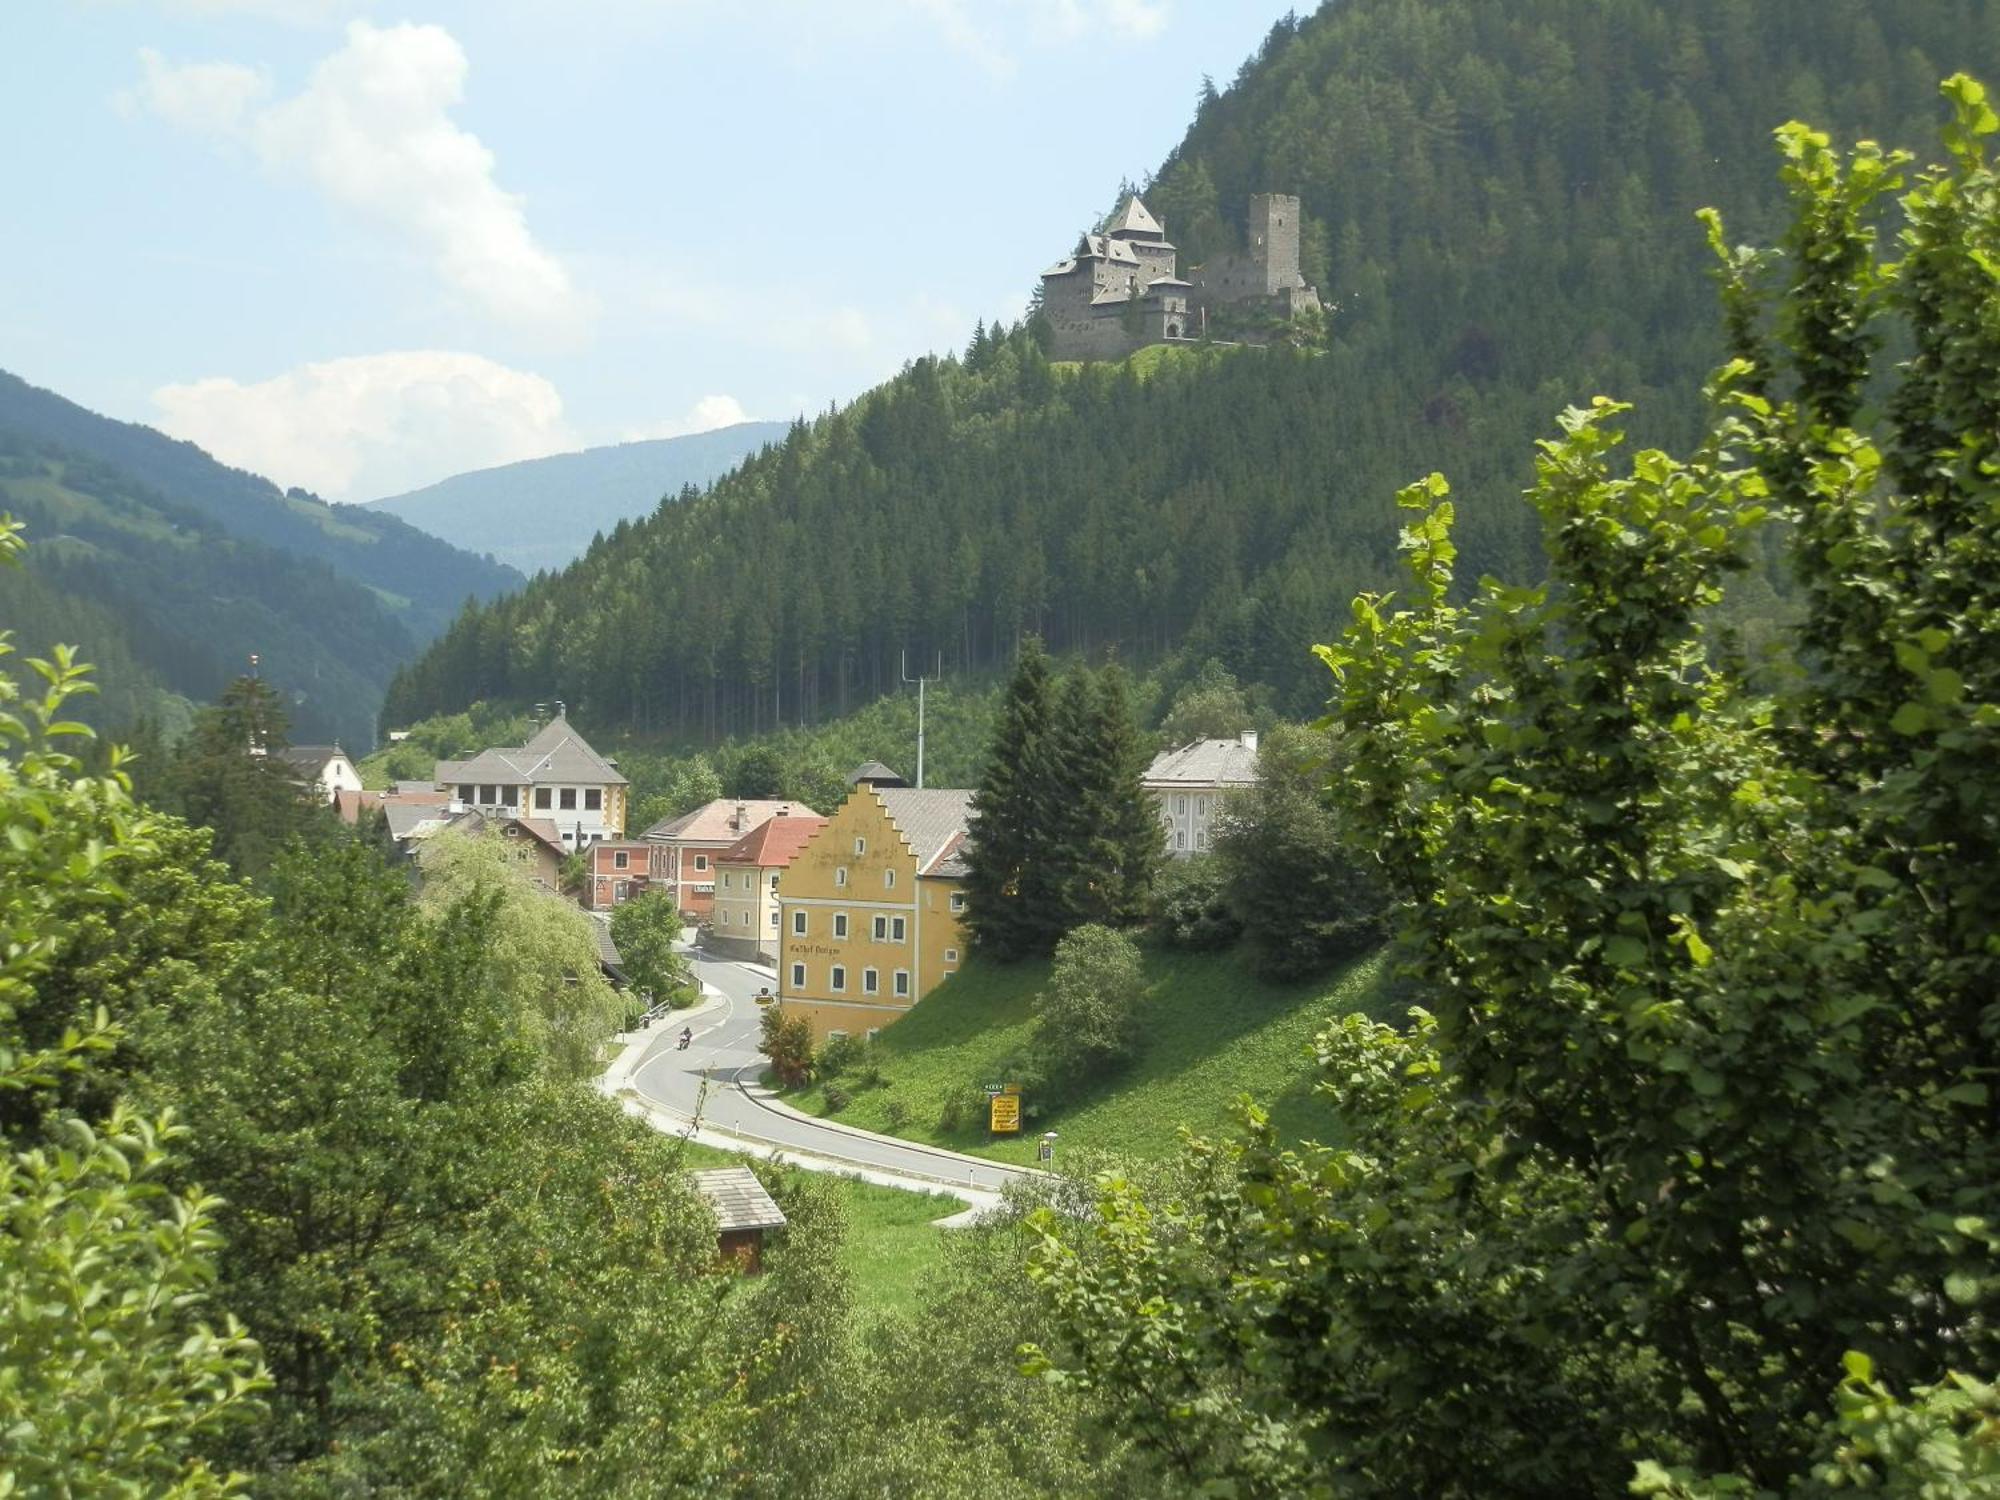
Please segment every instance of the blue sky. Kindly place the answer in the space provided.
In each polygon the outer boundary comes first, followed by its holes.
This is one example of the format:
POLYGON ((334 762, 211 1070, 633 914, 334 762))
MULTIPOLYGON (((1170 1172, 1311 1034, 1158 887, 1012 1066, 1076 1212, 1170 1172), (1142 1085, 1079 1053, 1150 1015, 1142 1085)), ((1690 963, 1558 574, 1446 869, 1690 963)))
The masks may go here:
POLYGON ((1206 73, 1223 86, 1293 0, 103 0, 0 0, 0 203, 0 366, 107 414, 160 426, 237 463, 340 500, 372 499, 467 469, 585 445, 694 430, 737 417, 786 417, 849 399, 926 350, 962 346, 977 318, 1018 315, 1037 272, 1179 140, 1206 73))

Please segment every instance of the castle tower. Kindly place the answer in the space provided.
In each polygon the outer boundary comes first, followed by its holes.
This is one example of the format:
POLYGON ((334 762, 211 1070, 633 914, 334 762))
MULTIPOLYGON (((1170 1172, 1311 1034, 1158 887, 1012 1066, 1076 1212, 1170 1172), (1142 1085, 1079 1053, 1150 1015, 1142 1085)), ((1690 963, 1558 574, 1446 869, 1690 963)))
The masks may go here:
POLYGON ((1247 229, 1248 251, 1253 264, 1262 275, 1262 295, 1273 296, 1285 290, 1303 285, 1301 270, 1301 210, 1299 197, 1287 194, 1258 193, 1251 196, 1247 229))

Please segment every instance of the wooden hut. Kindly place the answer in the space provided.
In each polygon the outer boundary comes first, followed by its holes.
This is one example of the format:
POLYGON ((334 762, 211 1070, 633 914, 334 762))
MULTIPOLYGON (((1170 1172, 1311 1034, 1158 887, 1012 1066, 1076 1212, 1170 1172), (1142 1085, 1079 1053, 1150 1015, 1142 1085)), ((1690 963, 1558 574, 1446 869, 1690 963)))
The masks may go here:
POLYGON ((696 1188, 711 1208, 718 1223, 718 1250, 723 1261, 735 1263, 747 1276, 761 1274, 763 1241, 766 1231, 786 1226, 786 1217, 749 1168, 740 1167, 699 1170, 692 1174, 696 1188))

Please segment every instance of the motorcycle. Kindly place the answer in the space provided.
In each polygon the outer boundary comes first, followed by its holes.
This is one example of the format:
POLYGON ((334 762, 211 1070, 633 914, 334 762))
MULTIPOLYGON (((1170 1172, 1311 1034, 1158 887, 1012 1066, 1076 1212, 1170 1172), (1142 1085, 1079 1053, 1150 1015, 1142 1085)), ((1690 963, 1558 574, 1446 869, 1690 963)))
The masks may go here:
POLYGON ((677 1042, 677 1050, 685 1051, 689 1046, 692 1039, 691 1029, 684 1029, 677 1042))

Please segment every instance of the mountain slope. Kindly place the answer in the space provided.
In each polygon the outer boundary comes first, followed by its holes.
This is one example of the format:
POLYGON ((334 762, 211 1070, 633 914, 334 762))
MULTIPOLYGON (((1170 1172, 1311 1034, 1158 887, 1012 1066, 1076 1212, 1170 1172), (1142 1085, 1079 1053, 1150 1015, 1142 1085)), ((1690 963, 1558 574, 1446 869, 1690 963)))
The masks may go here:
POLYGON ((384 511, 457 546, 486 553, 526 574, 561 567, 583 554, 595 535, 611 531, 619 522, 643 517, 665 498, 690 487, 704 488, 765 444, 781 440, 789 426, 780 422, 749 422, 681 437, 618 444, 545 457, 457 475, 420 489, 368 503, 367 509, 384 511))
POLYGON ((193 444, 174 440, 148 427, 108 419, 0 370, 0 431, 104 461, 158 498, 210 517, 230 536, 316 560, 376 592, 418 640, 428 640, 444 628, 468 597, 487 599, 523 581, 513 569, 453 547, 389 515, 354 507, 334 507, 301 491, 282 492, 266 478, 224 466, 193 444))
POLYGON ((595 720, 643 732, 731 733, 838 712, 896 682, 901 652, 960 671, 992 669, 1031 628, 1062 649, 1219 658, 1243 680, 1273 686, 1285 711, 1310 711, 1326 690, 1308 646, 1335 629, 1356 589, 1394 584, 1395 489, 1435 467, 1450 473, 1458 503, 1462 574, 1534 575, 1520 490, 1530 477, 1531 445, 1565 405, 1604 391, 1635 402, 1634 438, 1680 445, 1698 432, 1700 383, 1723 349, 1694 206, 1717 203, 1744 237, 1774 222, 1782 200, 1769 130, 1793 115, 1920 149, 1935 140, 1938 77, 1957 66, 2000 75, 2000 0, 1508 0, 1347 0, 1277 28, 1227 92, 1207 95, 1149 199, 1191 263, 1234 244, 1252 191, 1301 193, 1306 267, 1335 308, 1326 353, 1166 351, 1128 367, 1052 368, 1025 332, 975 344, 964 361, 926 359, 847 409, 802 427, 701 497, 618 532, 565 573, 468 615, 392 686, 385 712, 399 722, 484 699, 561 697, 595 720))
POLYGON ((153 494, 126 473, 98 459, 0 431, 0 507, 27 524, 28 568, 0 573, 0 618, 26 651, 39 654, 58 641, 77 646, 104 685, 106 696, 80 704, 81 716, 111 728, 145 714, 176 728, 193 702, 209 701, 258 654, 262 672, 286 697, 297 739, 339 739, 359 751, 371 743, 383 684, 416 647, 409 633, 368 589, 317 561, 231 536, 212 518, 153 494))

